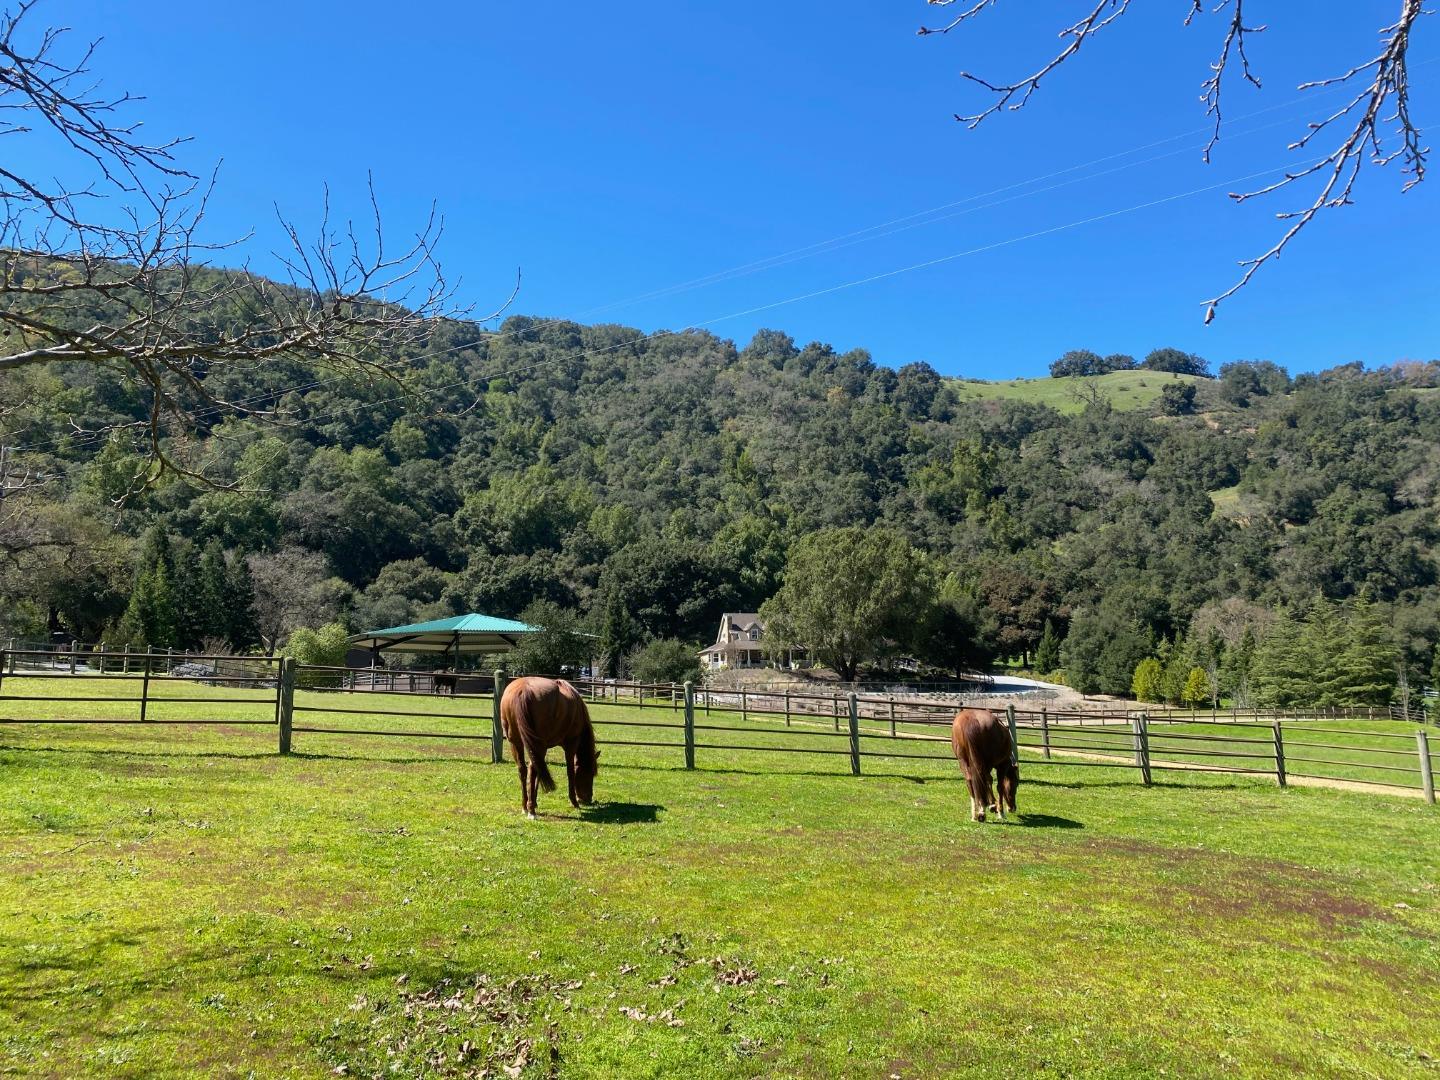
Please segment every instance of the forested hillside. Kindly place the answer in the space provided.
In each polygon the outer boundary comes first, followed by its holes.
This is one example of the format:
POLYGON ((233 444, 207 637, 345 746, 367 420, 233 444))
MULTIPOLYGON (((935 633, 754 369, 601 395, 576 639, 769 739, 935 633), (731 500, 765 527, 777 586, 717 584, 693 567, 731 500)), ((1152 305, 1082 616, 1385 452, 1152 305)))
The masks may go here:
POLYGON ((702 332, 644 334, 627 328, 511 317, 496 334, 465 323, 438 323, 418 354, 403 358, 404 384, 355 381, 282 360, 229 371, 208 392, 274 414, 197 431, 189 455, 210 483, 171 475, 141 487, 146 392, 96 366, 24 368, 1 376, 8 465, 46 482, 0 501, 0 635, 34 637, 62 630, 85 640, 150 638, 159 647, 227 638, 239 647, 271 647, 299 625, 379 626, 473 610, 514 618, 539 600, 603 627, 617 660, 646 639, 708 640, 722 609, 755 610, 781 586, 789 550, 801 537, 830 526, 886 526, 913 544, 949 620, 920 620, 933 640, 902 643, 941 668, 1022 655, 1090 690, 1128 691, 1139 661, 1180 653, 1220 684, 1223 654, 1253 653, 1281 629, 1293 646, 1319 622, 1379 645, 1367 662, 1428 683, 1440 622, 1435 583, 1440 471, 1440 400, 1434 363, 1366 372, 1356 365, 1291 380, 1272 364, 1228 364, 1217 379, 1186 380, 1197 389, 1122 412, 1081 380, 1074 414, 1018 400, 982 400, 921 362, 890 369, 859 350, 843 354, 766 330, 742 347, 702 332))

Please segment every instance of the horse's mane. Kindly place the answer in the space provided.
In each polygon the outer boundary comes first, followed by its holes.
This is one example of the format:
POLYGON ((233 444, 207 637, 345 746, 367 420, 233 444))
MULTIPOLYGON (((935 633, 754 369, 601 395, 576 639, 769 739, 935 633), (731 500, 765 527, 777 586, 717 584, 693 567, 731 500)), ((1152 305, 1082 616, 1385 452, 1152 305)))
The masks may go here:
POLYGON ((597 750, 594 729, 589 719, 588 712, 582 699, 580 703, 582 723, 582 731, 576 756, 578 766, 592 775, 597 771, 597 750))

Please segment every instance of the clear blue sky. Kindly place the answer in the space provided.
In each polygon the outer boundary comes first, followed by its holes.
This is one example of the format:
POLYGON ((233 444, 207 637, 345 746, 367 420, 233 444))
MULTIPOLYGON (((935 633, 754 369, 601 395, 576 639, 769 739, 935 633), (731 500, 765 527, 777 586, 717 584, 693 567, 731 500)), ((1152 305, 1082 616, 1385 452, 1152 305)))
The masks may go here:
MULTIPOLYGON (((326 181, 342 211, 360 212, 366 171, 373 170, 392 232, 420 219, 433 198, 447 217, 443 262, 478 309, 494 306, 523 266, 519 312, 660 329, 700 325, 743 343, 762 325, 844 348, 867 347, 882 364, 927 360, 944 373, 998 379, 1039 373, 1070 347, 1136 353, 1171 344, 1212 359, 1269 358, 1297 370, 1440 356, 1440 175, 1402 197, 1397 165, 1366 176, 1359 204, 1323 219, 1206 328, 1200 301, 1232 283, 1236 259, 1262 251, 1277 235, 1275 199, 1236 209, 1224 195, 1228 181, 1299 159, 1284 148, 1331 96, 1307 105, 1295 88, 1370 55, 1398 0, 1349 0, 1314 18, 1312 4, 1264 4, 1271 29, 1251 46, 1265 88, 1229 87, 1232 127, 1208 167, 1199 158, 1206 122, 1197 94, 1223 34, 1223 15, 1181 26, 1188 0, 1141 5, 1050 79, 1028 108, 969 132, 951 118, 987 100, 957 72, 1014 77, 1041 58, 1073 4, 1004 1, 966 33, 917 38, 916 26, 945 14, 917 0, 696 4, 643 0, 607 5, 270 1, 225 5, 49 1, 37 15, 105 39, 95 67, 109 85, 148 96, 136 109, 151 135, 193 134, 187 163, 225 159, 210 221, 214 238, 260 229, 252 257, 265 270, 273 203, 312 223, 326 181), (735 318, 727 316, 1214 184, 1216 190, 735 318), (721 281, 636 302, 616 303, 952 203, 950 210, 721 281), (1106 163, 1013 187, 1105 157, 1106 163)), ((1440 133, 1440 62, 1440 16, 1425 19, 1413 45, 1416 119, 1440 133)))

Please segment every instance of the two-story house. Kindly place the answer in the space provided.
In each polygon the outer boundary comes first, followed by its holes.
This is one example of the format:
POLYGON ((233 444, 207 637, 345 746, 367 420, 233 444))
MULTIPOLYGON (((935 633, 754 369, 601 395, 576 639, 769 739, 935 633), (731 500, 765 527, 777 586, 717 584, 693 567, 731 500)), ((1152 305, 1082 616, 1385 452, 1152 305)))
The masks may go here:
POLYGON ((765 659, 762 644, 763 626, 757 613, 725 613, 722 617, 715 643, 700 653, 701 665, 704 670, 715 671, 730 668, 756 668, 765 666, 765 659))
MULTIPOLYGON (((757 613, 725 613, 722 617, 715 643, 699 653, 703 670, 714 671, 739 668, 758 668, 766 666, 766 658, 763 645, 764 627, 757 613)), ((786 650, 782 666, 803 666, 804 649, 786 650)))

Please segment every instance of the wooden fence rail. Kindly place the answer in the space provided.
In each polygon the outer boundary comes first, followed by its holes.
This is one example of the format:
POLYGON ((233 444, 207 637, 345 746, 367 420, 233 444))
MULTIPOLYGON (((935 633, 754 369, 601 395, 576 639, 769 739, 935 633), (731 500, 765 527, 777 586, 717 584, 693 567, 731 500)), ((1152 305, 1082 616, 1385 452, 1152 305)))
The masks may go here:
MULTIPOLYGON (((421 707, 409 676, 433 678, 434 672, 373 672, 300 664, 289 658, 190 656, 179 660, 169 654, 111 653, 104 665, 85 665, 86 671, 15 669, 11 650, 0 650, 0 703, 52 701, 44 689, 49 680, 68 680, 66 701, 135 706, 132 717, 0 717, 0 724, 224 724, 274 727, 280 754, 292 753, 297 736, 328 735, 488 741, 492 763, 504 760, 499 703, 508 679, 503 671, 465 676, 439 695, 431 682, 429 703, 446 708, 421 707), (205 717, 173 706, 252 706, 260 715, 205 717), (203 696, 183 692, 185 682, 237 692, 203 696)), ((1270 775, 1283 787, 1293 779, 1362 782, 1409 788, 1434 801, 1434 767, 1428 734, 1376 730, 1362 722, 1368 711, 1222 715, 1216 718, 1165 713, 1095 713, 1010 707, 1004 711, 1017 758, 1024 765, 1130 769, 1144 785, 1154 783, 1157 770, 1270 775)), ((868 696, 714 691, 690 684, 586 682, 579 687, 594 703, 635 705, 638 713, 618 717, 601 708, 592 714, 600 743, 673 749, 683 754, 684 768, 695 769, 699 751, 803 754, 845 758, 852 775, 861 775, 866 759, 953 761, 948 737, 954 704, 868 696)))

